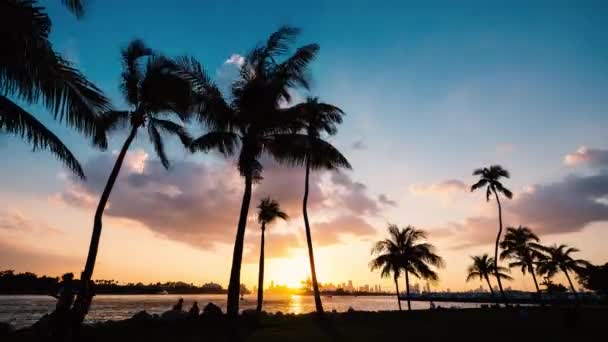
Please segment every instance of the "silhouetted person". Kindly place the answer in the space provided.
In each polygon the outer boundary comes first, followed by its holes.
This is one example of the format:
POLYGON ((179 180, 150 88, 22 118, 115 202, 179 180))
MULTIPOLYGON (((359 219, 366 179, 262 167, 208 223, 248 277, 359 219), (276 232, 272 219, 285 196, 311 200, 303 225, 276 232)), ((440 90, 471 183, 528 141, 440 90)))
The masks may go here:
POLYGON ((183 305, 183 298, 180 298, 177 303, 173 306, 172 310, 177 311, 182 311, 183 305))
POLYGON ((81 291, 74 302, 74 304, 70 312, 70 322, 72 330, 72 336, 74 339, 78 339, 80 332, 80 328, 91 304, 92 299, 95 295, 95 284, 93 280, 89 280, 87 283, 82 285, 81 291))
POLYGON ((190 309, 187 316, 195 318, 199 316, 200 310, 200 309, 196 301, 195 301, 190 309))
POLYGON ((74 301, 75 291, 73 279, 73 273, 67 273, 62 276, 62 281, 60 282, 58 290, 56 294, 52 294, 53 297, 57 298, 56 308, 52 315, 51 326, 51 334, 57 341, 64 339, 66 336, 68 331, 69 325, 68 317, 70 309, 74 301))

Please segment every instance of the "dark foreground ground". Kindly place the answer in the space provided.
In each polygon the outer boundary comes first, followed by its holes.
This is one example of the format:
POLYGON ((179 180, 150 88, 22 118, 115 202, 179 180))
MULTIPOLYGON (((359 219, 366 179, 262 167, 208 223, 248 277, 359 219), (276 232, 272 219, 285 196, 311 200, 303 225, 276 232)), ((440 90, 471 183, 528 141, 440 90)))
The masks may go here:
MULTIPOLYGON (((534 341, 608 341, 608 308, 569 309, 565 308, 538 308, 523 310, 514 309, 475 309, 398 312, 356 312, 327 314, 322 319, 312 314, 302 315, 264 315, 258 319, 249 315, 241 319, 239 331, 243 341, 406 341, 534 341)), ((127 320, 118 322, 108 322, 83 328, 81 341, 149 341, 225 341, 228 329, 224 316, 206 316, 196 319, 169 322, 158 319, 127 320)), ((36 335, 33 330, 25 329, 0 338, 3 341, 34 341, 49 340, 36 335)))

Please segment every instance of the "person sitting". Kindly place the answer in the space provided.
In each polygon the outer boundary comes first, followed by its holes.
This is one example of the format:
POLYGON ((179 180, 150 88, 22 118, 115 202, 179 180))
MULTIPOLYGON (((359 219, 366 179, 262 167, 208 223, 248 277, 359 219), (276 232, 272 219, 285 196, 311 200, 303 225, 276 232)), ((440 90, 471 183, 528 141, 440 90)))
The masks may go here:
POLYGON ((172 310, 177 311, 182 311, 183 305, 183 298, 180 298, 177 303, 173 306, 172 310))
POLYGON ((61 312, 67 312, 73 304, 75 295, 75 290, 73 284, 73 273, 67 273, 62 276, 62 280, 59 286, 58 293, 51 295, 57 299, 56 307, 56 311, 61 312))
POLYGON ((199 316, 200 310, 198 305, 196 301, 195 301, 190 309, 187 316, 195 318, 199 316))

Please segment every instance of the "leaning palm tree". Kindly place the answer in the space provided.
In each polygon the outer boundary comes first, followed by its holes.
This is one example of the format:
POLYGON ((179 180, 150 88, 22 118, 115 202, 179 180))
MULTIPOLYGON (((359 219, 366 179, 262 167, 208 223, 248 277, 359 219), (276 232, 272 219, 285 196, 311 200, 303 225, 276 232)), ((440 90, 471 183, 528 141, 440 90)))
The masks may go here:
POLYGON ((279 218, 284 220, 288 219, 288 215, 280 209, 279 204, 276 200, 273 200, 267 197, 262 200, 258 206, 258 221, 261 225, 261 239, 260 256, 259 267, 257 307, 256 308, 257 312, 260 313, 262 309, 263 297, 264 275, 264 259, 265 237, 265 232, 266 224, 269 224, 279 218))
POLYGON ((253 183, 262 179, 263 167, 259 160, 264 152, 281 162, 289 159, 302 166, 305 160, 305 155, 301 154, 292 159, 291 152, 285 146, 293 146, 290 141, 293 132, 301 128, 285 104, 291 101, 291 91, 296 87, 308 88, 307 67, 316 55, 319 48, 316 44, 306 45, 297 49, 294 53, 284 58, 290 50, 290 45, 300 30, 290 27, 282 27, 272 34, 265 43, 253 49, 245 58, 238 79, 232 84, 230 100, 225 99, 218 86, 211 81, 200 65, 192 58, 182 60, 183 72, 191 79, 199 96, 199 119, 207 126, 208 132, 193 141, 191 147, 193 151, 207 151, 215 149, 226 155, 238 154, 237 168, 244 179, 245 189, 236 234, 228 292, 227 312, 232 322, 238 315, 240 274, 245 233, 253 183))
MULTIPOLYGON (((443 267, 444 263, 443 259, 435 253, 435 247, 428 243, 420 241, 426 239, 426 233, 411 226, 408 226, 400 231, 404 238, 402 247, 402 266, 405 272, 406 291, 408 306, 408 311, 411 311, 411 305, 409 285, 409 273, 419 279, 421 278, 427 280, 437 281, 438 277, 437 273, 430 266, 443 267)), ((400 229, 393 225, 391 229, 400 229)))
POLYGON ((294 106, 288 110, 288 115, 296 117, 296 121, 301 123, 303 127, 303 134, 294 133, 286 138, 284 143, 280 144, 276 150, 278 157, 288 163, 298 164, 302 162, 302 156, 304 156, 305 174, 303 205, 303 216, 304 220, 314 296, 317 313, 323 313, 323 308, 316 273, 307 204, 309 192, 309 178, 311 170, 323 169, 328 170, 336 170, 340 168, 352 168, 346 158, 330 143, 323 139, 322 134, 333 135, 337 133, 337 125, 342 122, 343 111, 339 108, 329 104, 319 102, 317 98, 308 98, 306 102, 294 106))
POLYGON ((578 273, 590 264, 588 262, 581 259, 573 259, 570 254, 580 251, 577 248, 569 247, 563 244, 561 245, 545 246, 541 248, 544 253, 538 262, 537 270, 539 274, 544 275, 549 279, 555 275, 560 271, 564 273, 569 283, 572 292, 576 294, 577 292, 571 280, 569 272, 573 272, 578 273))
POLYGON ((491 285, 490 279, 490 275, 495 275, 498 279, 498 277, 509 280, 512 279, 507 273, 509 270, 503 267, 499 267, 498 270, 495 269, 496 265, 495 260, 487 255, 488 254, 484 254, 480 256, 471 256, 473 263, 469 267, 467 271, 468 273, 466 280, 467 282, 476 278, 477 278, 481 281, 485 280, 493 297, 495 297, 494 291, 491 285))
MULTIPOLYGON (((178 136, 185 147, 191 144, 191 138, 185 129, 179 124, 166 119, 170 115, 177 115, 182 121, 186 119, 191 110, 192 92, 190 83, 178 74, 179 69, 176 63, 170 59, 156 53, 139 40, 133 40, 122 52, 123 67, 121 89, 127 103, 132 107, 128 110, 107 112, 102 118, 100 125, 101 129, 98 133, 103 136, 115 129, 129 125, 130 129, 129 133, 121 148, 100 198, 95 214, 91 240, 85 267, 81 277, 82 283, 86 286, 92 277, 102 230, 102 220, 104 211, 128 150, 140 129, 146 128, 151 142, 163 166, 168 169, 170 165, 165 152, 164 143, 160 132, 178 136)), ((83 308, 82 319, 89 308, 85 304, 83 308)), ((78 296, 87 297, 86 287, 78 296)))
POLYGON ((509 264, 509 267, 520 267, 523 275, 527 272, 531 274, 538 294, 540 295, 540 289, 536 277, 535 267, 534 266, 536 262, 542 255, 540 251, 539 239, 528 227, 519 226, 518 228, 508 227, 504 238, 500 245, 502 249, 500 256, 501 259, 510 259, 514 261, 509 264))
MULTIPOLYGON (((53 114, 54 118, 79 131, 87 137, 94 137, 97 131, 97 115, 110 109, 109 102, 99 89, 91 83, 65 59, 54 50, 49 39, 51 21, 44 9, 32 1, 16 0, 0 1, 0 33, 2 37, 2 50, 9 52, 0 54, 0 132, 16 135, 26 140, 35 149, 48 149, 69 169, 83 179, 84 174, 78 161, 67 147, 31 113, 20 106, 15 100, 27 104, 41 103, 53 114)), ((106 148, 104 140, 94 140, 97 147, 106 148)))
POLYGON ((502 232, 502 210, 499 193, 503 193, 506 198, 511 199, 513 195, 511 191, 505 187, 503 185, 500 181, 501 178, 509 178, 509 172, 499 165, 493 165, 486 169, 486 167, 474 170, 473 175, 476 176, 480 176, 480 180, 471 187, 471 192, 483 187, 486 186, 486 198, 488 202, 492 194, 494 194, 498 206, 499 228, 495 243, 495 250, 494 257, 496 276, 500 292, 505 305, 509 305, 504 292, 500 276, 498 276, 498 250, 500 239, 502 232))
POLYGON ((370 269, 372 270, 381 269, 381 277, 385 278, 389 277, 392 273, 395 284, 399 311, 402 311, 398 282, 403 266, 403 257, 402 253, 406 238, 404 231, 400 231, 397 226, 392 225, 388 227, 389 233, 389 238, 376 242, 371 251, 372 255, 377 255, 370 263, 370 269))

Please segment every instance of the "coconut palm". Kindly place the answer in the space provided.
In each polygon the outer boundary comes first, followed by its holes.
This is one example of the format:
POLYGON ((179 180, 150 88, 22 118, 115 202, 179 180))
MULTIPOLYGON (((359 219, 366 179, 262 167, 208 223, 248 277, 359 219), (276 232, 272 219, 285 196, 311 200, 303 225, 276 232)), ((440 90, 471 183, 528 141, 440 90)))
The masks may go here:
MULTIPOLYGON (((499 193, 502 193, 506 198, 511 199, 513 195, 511 191, 505 187, 503 185, 500 181, 501 178, 509 178, 510 176, 508 171, 499 165, 493 165, 486 169, 486 167, 474 170, 473 175, 476 176, 480 176, 480 180, 471 187, 471 192, 483 187, 486 186, 486 198, 488 202, 492 194, 494 194, 498 206, 499 228, 495 244, 495 249, 494 258, 495 266, 494 270, 498 273, 498 250, 500 239, 502 232, 502 210, 499 193)), ((500 292, 504 303, 508 306, 508 302, 503 289, 501 278, 497 273, 496 277, 500 292)))
POLYGON ((386 278, 392 274, 396 289, 396 294, 398 303, 399 311, 403 310, 402 309, 399 296, 400 295, 398 283, 399 278, 403 269, 403 261, 402 254, 406 239, 404 231, 400 231, 398 227, 394 225, 390 225, 388 229, 389 231, 389 238, 376 242, 371 251, 372 255, 377 255, 370 263, 370 269, 373 271, 377 269, 381 269, 381 277, 386 278))
MULTIPOLYGON (((69 169, 83 179, 84 174, 80 165, 70 150, 63 144, 61 140, 43 125, 37 118, 14 101, 18 101, 28 105, 41 103, 51 112, 55 119, 79 131, 87 137, 94 137, 97 131, 97 115, 110 109, 109 102, 99 89, 91 83, 65 59, 53 49, 49 36, 51 28, 51 21, 44 9, 32 1, 16 0, 0 1, 0 28, 3 50, 11 53, 0 53, 0 133, 14 134, 26 140, 35 149, 48 149, 69 169)), ((105 140, 94 140, 97 146, 105 149, 105 140)), ((77 0, 68 2, 76 4, 77 0)))
POLYGON ((287 114, 295 117, 304 127, 303 134, 294 133, 286 138, 284 143, 280 144, 276 152, 280 160, 293 164, 299 164, 304 155, 305 173, 303 204, 303 212, 311 272, 312 282, 316 308, 317 313, 323 313, 323 308, 316 273, 307 204, 309 192, 309 178, 311 170, 323 169, 328 170, 336 170, 340 168, 352 168, 346 158, 333 146, 322 138, 322 134, 333 135, 337 132, 337 125, 342 122, 343 111, 339 108, 329 104, 319 102, 317 98, 309 98, 305 102, 292 107, 287 114))
POLYGON ((281 211, 278 202, 267 197, 262 199, 258 207, 258 221, 261 225, 261 242, 260 255, 259 268, 258 291, 257 305, 256 309, 258 313, 262 311, 264 278, 264 258, 265 236, 265 232, 266 224, 270 224, 278 218, 285 220, 289 217, 285 212, 281 211))
POLYGON ((577 248, 569 247, 563 244, 561 245, 546 246, 542 247, 543 254, 538 262, 537 270, 539 274, 544 275, 549 279, 560 271, 564 273, 569 283, 572 292, 576 294, 577 292, 571 280, 569 272, 579 273, 589 265, 589 262, 581 259, 573 259, 570 254, 580 251, 577 248))
POLYGON ((305 159, 304 153, 291 159, 291 152, 287 148, 292 133, 298 129, 298 123, 285 105, 290 103, 292 90, 297 87, 308 88, 307 67, 317 53, 319 47, 315 44, 306 45, 297 49, 293 54, 288 55, 290 46, 300 30, 290 27, 282 27, 269 37, 265 44, 256 47, 245 57, 238 79, 232 84, 230 100, 226 100, 216 84, 211 81, 200 65, 192 58, 182 60, 184 73, 190 77, 199 95, 199 118, 207 127, 209 131, 194 141, 191 146, 193 151, 208 151, 215 148, 226 155, 238 154, 238 170, 244 179, 245 187, 236 234, 228 293, 227 312, 232 321, 237 317, 239 304, 239 288, 244 240, 253 182, 262 179, 263 166, 258 159, 265 153, 280 161, 289 160, 303 166, 305 159))
MULTIPOLYGON (((132 107, 127 110, 107 112, 101 119, 99 135, 103 135, 116 129, 128 125, 130 126, 129 134, 124 142, 102 193, 95 213, 93 229, 90 245, 85 267, 81 277, 83 284, 87 284, 93 274, 102 228, 102 218, 111 192, 113 188, 128 150, 140 129, 147 128, 149 138, 163 166, 168 169, 170 164, 165 152, 164 144, 161 132, 177 136, 185 146, 190 146, 191 138, 185 129, 179 124, 167 119, 170 115, 176 115, 180 120, 185 120, 190 112, 192 99, 190 83, 177 74, 179 69, 175 62, 168 58, 156 53, 139 40, 133 40, 122 52, 123 71, 122 76, 121 91, 127 103, 132 107)), ((82 290, 81 295, 86 297, 86 290, 82 290)), ((85 314, 89 307, 84 307, 85 314)))
POLYGON ((473 263, 469 267, 467 271, 468 273, 466 280, 467 282, 476 278, 477 278, 481 281, 485 280, 493 297, 495 296, 494 291, 491 285, 490 279, 490 275, 494 275, 494 276, 509 280, 512 279, 507 273, 508 269, 500 266, 497 271, 495 270, 496 264, 494 259, 486 254, 479 256, 471 256, 473 263))
POLYGON ((437 281, 438 277, 436 273, 430 266, 443 267, 444 263, 442 258, 435 253, 435 247, 428 243, 420 241, 426 239, 426 233, 411 226, 408 226, 402 230, 404 238, 402 249, 402 266, 405 272, 406 291, 408 306, 408 311, 411 311, 411 305, 409 283, 409 276, 410 274, 419 279, 437 281))
POLYGON ((542 255, 540 251, 539 238, 527 227, 520 226, 517 228, 511 227, 507 227, 506 233, 504 238, 500 245, 502 249, 500 256, 501 259, 510 259, 514 261, 509 264, 509 267, 520 267, 522 274, 530 273, 532 277, 538 294, 540 295, 540 289, 536 278, 535 263, 542 255))

